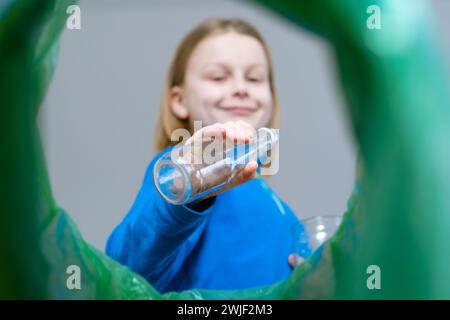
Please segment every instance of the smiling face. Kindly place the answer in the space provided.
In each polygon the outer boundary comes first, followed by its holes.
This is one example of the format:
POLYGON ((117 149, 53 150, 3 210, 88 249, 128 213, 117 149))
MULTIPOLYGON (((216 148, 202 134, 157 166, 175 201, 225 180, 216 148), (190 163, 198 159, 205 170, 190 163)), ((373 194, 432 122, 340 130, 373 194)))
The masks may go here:
POLYGON ((187 65, 184 82, 181 87, 176 86, 171 89, 170 99, 172 112, 180 119, 188 119, 192 129, 194 120, 202 120, 202 127, 218 122, 222 122, 242 120, 257 128, 268 124, 272 111, 272 95, 270 87, 269 66, 263 47, 259 41, 253 37, 230 31, 209 36, 201 41, 193 51, 187 65))

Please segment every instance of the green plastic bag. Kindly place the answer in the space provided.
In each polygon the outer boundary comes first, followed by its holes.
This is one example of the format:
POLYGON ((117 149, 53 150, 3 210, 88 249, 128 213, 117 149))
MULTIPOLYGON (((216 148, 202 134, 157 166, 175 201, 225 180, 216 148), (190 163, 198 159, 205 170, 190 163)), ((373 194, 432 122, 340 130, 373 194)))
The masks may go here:
POLYGON ((144 279, 86 243, 70 218, 57 204, 52 195, 36 122, 37 114, 56 66, 59 36, 68 17, 66 9, 74 0, 3 0, 0 4, 0 230, 0 298, 7 299, 343 299, 450 298, 450 257, 447 253, 450 240, 450 99, 448 75, 435 33, 430 9, 425 0, 396 0, 376 1, 382 16, 382 29, 367 28, 368 8, 374 1, 365 0, 277 1, 262 0, 257 2, 305 28, 328 40, 335 55, 342 87, 347 101, 347 111, 355 138, 360 148, 358 178, 342 223, 336 234, 295 270, 288 279, 267 286, 242 290, 193 290, 161 294, 144 279), (68 268, 74 264, 81 269, 81 290, 69 290, 67 286, 68 268), (377 266, 381 273, 381 290, 370 290, 370 266, 377 266))

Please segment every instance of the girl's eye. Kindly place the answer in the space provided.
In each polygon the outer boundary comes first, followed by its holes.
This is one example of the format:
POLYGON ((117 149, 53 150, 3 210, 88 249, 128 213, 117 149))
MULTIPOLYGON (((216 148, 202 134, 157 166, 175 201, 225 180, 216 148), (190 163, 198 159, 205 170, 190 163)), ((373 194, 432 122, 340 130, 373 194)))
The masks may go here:
POLYGON ((248 81, 253 82, 261 82, 263 79, 260 77, 250 77, 249 76, 248 81))
POLYGON ((225 76, 217 75, 213 76, 212 76, 209 78, 213 81, 217 82, 221 82, 225 80, 226 78, 225 76))

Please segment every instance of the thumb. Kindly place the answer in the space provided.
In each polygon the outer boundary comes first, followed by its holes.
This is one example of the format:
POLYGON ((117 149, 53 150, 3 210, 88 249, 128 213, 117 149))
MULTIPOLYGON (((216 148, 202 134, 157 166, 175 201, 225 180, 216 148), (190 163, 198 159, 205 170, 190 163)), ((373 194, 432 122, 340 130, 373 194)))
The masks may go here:
POLYGON ((294 268, 299 265, 303 262, 304 262, 304 259, 297 254, 296 253, 294 254, 290 254, 288 258, 288 262, 291 268, 294 268))

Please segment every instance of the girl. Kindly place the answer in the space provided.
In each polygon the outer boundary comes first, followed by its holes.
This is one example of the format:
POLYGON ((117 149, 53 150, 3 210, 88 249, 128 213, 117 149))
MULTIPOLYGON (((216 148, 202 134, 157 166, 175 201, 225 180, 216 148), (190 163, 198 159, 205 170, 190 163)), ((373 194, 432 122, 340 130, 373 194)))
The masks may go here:
POLYGON ((203 125, 190 139, 204 139, 212 135, 240 142, 248 142, 252 137, 253 128, 264 126, 278 128, 279 108, 274 83, 271 59, 266 43, 255 28, 242 20, 211 19, 202 23, 187 35, 177 49, 167 79, 156 136, 157 154, 149 165, 140 191, 130 211, 109 237, 106 249, 107 254, 143 276, 160 292, 188 290, 193 288, 210 289, 238 289, 270 284, 288 277, 298 254, 306 258, 310 253, 302 225, 286 204, 275 195, 264 181, 257 174, 257 163, 252 161, 233 179, 232 183, 209 198, 187 205, 173 205, 165 201, 157 192, 152 179, 152 170, 157 158, 175 143, 170 140, 173 130, 183 128, 193 133, 194 121, 201 120, 203 125))

